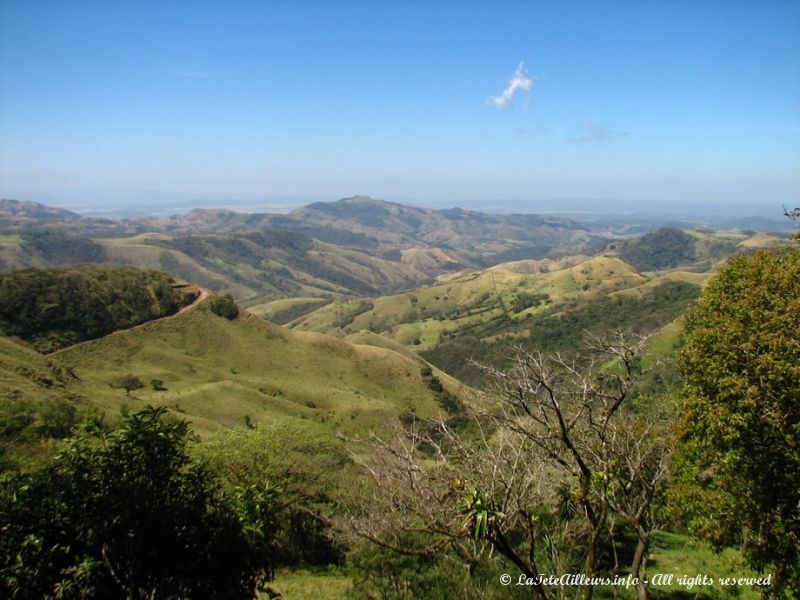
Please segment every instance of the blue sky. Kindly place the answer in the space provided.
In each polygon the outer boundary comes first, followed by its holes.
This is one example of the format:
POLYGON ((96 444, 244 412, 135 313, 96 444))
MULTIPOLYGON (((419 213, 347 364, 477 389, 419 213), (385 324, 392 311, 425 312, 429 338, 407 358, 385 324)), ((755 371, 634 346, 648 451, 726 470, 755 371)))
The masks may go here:
POLYGON ((800 3, 796 2, 378 2, 57 2, 0 0, 0 195, 64 205, 99 206, 173 201, 260 202, 278 207, 357 194, 432 205, 583 200, 665 203, 749 203, 769 207, 800 204, 800 3))

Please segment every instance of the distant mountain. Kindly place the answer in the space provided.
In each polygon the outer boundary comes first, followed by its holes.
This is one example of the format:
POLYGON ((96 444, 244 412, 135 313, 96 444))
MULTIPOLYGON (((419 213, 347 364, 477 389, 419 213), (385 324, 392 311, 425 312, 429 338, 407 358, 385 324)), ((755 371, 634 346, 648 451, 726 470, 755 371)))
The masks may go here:
POLYGON ((360 247, 386 250, 393 247, 437 247, 453 252, 467 264, 486 265, 513 258, 540 258, 553 252, 571 253, 581 250, 595 238, 587 229, 570 219, 527 214, 495 215, 457 208, 444 210, 438 210, 406 206, 357 195, 331 203, 318 202, 296 210, 284 216, 273 216, 271 220, 273 226, 301 231, 318 238, 334 242, 345 232, 351 237, 350 243, 360 247))
POLYGON ((0 199, 0 227, 4 227, 20 225, 27 223, 40 224, 46 222, 76 220, 84 218, 79 215, 70 211, 54 207, 50 207, 31 201, 20 201, 5 199, 0 199))
POLYGON ((0 232, 11 232, 53 230, 84 236, 94 236, 143 232, 144 224, 106 219, 85 217, 70 211, 59 208, 47 206, 36 202, 1 199, 0 204, 0 232))
POLYGON ((706 258, 706 263, 695 268, 709 269, 715 259, 736 247, 733 239, 713 238, 701 231, 651 234, 637 241, 609 243, 609 233, 591 232, 571 219, 530 214, 496 215, 458 208, 439 210, 407 206, 359 196, 328 203, 314 203, 286 214, 247 214, 224 209, 197 209, 170 217, 144 217, 115 220, 90 218, 31 202, 2 201, 0 209, 0 259, 0 270, 88 262, 108 262, 161 270, 220 292, 227 292, 239 299, 267 301, 293 297, 309 298, 383 295, 433 282, 439 276, 511 261, 550 258, 615 249, 640 270, 654 270, 706 258))
POLYGON ((286 215, 241 213, 224 209, 197 209, 170 217, 143 217, 114 220, 91 218, 31 202, 5 201, 0 206, 0 233, 8 234, 0 240, 0 268, 8 269, 88 262, 111 262, 164 270, 177 277, 198 282, 212 290, 228 292, 241 299, 262 295, 274 297, 384 294, 432 281, 436 276, 469 267, 484 266, 503 260, 532 258, 578 252, 600 239, 571 220, 530 215, 491 215, 460 209, 436 210, 405 206, 359 196, 330 203, 315 203, 286 215))

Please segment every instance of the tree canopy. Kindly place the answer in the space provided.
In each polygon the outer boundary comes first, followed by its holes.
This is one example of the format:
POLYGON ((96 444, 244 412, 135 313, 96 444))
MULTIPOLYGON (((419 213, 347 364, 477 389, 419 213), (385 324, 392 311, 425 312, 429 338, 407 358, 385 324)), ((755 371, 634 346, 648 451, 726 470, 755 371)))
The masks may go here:
POLYGON ((782 250, 765 250, 734 258, 708 285, 697 308, 689 316, 682 362, 686 380, 685 417, 683 421, 684 451, 698 488, 689 487, 687 505, 701 507, 694 515, 690 526, 718 547, 734 543, 741 544, 753 568, 775 568, 776 588, 787 587, 800 594, 800 387, 800 249, 795 247, 782 250))
POLYGON ((213 477, 204 466, 191 462, 186 451, 188 424, 167 418, 165 408, 149 408, 128 418, 116 433, 104 434, 88 430, 75 437, 48 468, 29 474, 7 474, 0 484, 0 596, 17 599, 54 597, 61 598, 252 598, 262 566, 242 511, 232 508, 217 492, 213 477))
POLYGON ((30 341, 37 350, 46 352, 85 340, 102 336, 114 330, 131 326, 176 312, 182 305, 191 301, 192 297, 173 287, 174 280, 163 272, 107 265, 77 265, 68 267, 53 267, 45 269, 26 269, 0 274, 0 332, 30 341))

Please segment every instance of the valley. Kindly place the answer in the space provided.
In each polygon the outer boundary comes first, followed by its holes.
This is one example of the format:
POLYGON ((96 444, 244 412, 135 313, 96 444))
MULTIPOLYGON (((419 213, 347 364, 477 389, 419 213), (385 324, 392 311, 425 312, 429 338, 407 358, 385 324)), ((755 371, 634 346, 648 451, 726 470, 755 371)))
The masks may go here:
MULTIPOLYGON (((671 394, 684 383, 675 359, 690 312, 717 271, 734 258, 788 243, 779 233, 666 228, 627 238, 589 231, 566 219, 504 218, 463 211, 432 211, 355 198, 328 204, 318 203, 286 215, 249 215, 207 209, 165 219, 96 220, 32 204, 6 202, 0 233, 0 298, 0 463, 7 472, 34 473, 54 462, 86 423, 102 431, 117 431, 159 406, 166 418, 186 422, 193 436, 192 453, 218 477, 225 495, 265 486, 263 477, 274 478, 293 501, 273 506, 306 536, 317 536, 318 552, 281 525, 274 530, 282 558, 274 585, 298 598, 314 598, 317 587, 331 585, 330 597, 349 597, 355 588, 365 595, 383 580, 370 562, 375 551, 352 531, 387 521, 387 532, 364 533, 368 541, 396 535, 394 518, 417 510, 422 529, 403 543, 412 554, 420 541, 447 533, 458 553, 466 553, 463 538, 478 535, 470 524, 426 525, 429 512, 447 508, 449 500, 424 500, 454 464, 473 470, 474 483, 462 483, 460 470, 436 494, 445 499, 493 482, 496 475, 470 463, 473 444, 484 445, 501 467, 507 441, 521 432, 504 421, 491 385, 525 353, 579 360, 599 340, 649 334, 629 374, 633 407, 624 419, 648 419, 651 411, 671 411, 671 394), (389 478, 399 459, 412 474, 434 467, 417 500, 407 499, 389 478), (380 517, 372 513, 387 493, 396 508, 380 517)), ((666 569, 680 569, 685 544, 697 544, 688 560, 724 574, 729 567, 683 531, 657 531, 650 560, 666 569)), ((605 364, 584 385, 603 385, 624 363, 605 357, 605 364)), ((424 568, 446 574, 448 566, 438 559, 424 568)), ((631 553, 632 538, 622 537, 620 553, 631 553)), ((552 471, 562 490, 572 484, 552 471)), ((564 539, 581 539, 580 527, 564 539)), ((732 550, 725 560, 742 561, 732 550)), ((496 559, 480 564, 499 569, 496 559)))

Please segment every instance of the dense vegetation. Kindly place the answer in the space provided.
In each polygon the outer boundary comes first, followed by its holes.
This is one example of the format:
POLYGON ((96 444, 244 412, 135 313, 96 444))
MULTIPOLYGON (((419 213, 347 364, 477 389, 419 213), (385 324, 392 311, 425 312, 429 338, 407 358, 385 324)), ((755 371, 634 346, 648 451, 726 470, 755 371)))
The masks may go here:
POLYGON ((231 295, 227 294, 222 296, 216 296, 210 300, 209 305, 210 310, 215 314, 229 320, 235 319, 239 314, 239 308, 235 302, 231 295))
POLYGON ((776 589, 787 587, 800 596, 800 402, 800 249, 794 248, 782 251, 764 251, 738 257, 720 271, 687 321, 687 342, 681 356, 686 378, 685 417, 682 422, 687 482, 680 499, 685 503, 693 530, 717 546, 741 545, 750 563, 758 569, 775 567, 776 589))
POLYGON ((641 271, 647 271, 658 270, 673 267, 683 263, 689 262, 695 258, 695 238, 679 229, 670 227, 660 229, 623 244, 620 253, 621 258, 641 271))
POLYGON ((21 238, 24 242, 27 249, 33 253, 41 256, 49 262, 67 264, 90 263, 99 263, 107 261, 107 256, 103 246, 87 238, 57 230, 45 230, 43 231, 31 231, 22 233, 21 238))
POLYGON ((325 437, 315 425, 282 420, 261 428, 235 430, 199 447, 190 441, 188 423, 170 418, 164 408, 148 408, 124 419, 116 431, 109 432, 102 421, 87 422, 47 467, 23 473, 6 473, 0 480, 0 593, 7 598, 250 598, 273 577, 276 566, 338 563, 343 552, 327 533, 322 515, 331 504, 331 495, 349 461, 339 442, 325 437))
POLYGON ((187 452, 188 424, 165 419, 163 410, 153 409, 130 416, 118 431, 109 434, 96 427, 77 435, 47 468, 32 473, 5 475, 0 490, 0 588, 4 597, 17 599, 64 598, 252 598, 261 572, 268 566, 260 554, 262 541, 246 530, 250 522, 218 493, 214 479, 204 466, 191 462, 187 452))
POLYGON ((115 330, 174 313, 192 298, 185 290, 177 289, 172 278, 161 272, 103 265, 78 265, 73 267, 56 267, 45 269, 29 269, 0 274, 0 331, 7 335, 16 336, 28 341, 40 351, 49 351, 85 340, 101 336, 115 330))
MULTIPOLYGON (((582 339, 587 331, 600 336, 618 329, 641 332, 656 330, 676 318, 698 297, 700 290, 698 286, 686 282, 669 281, 645 290, 641 296, 625 295, 605 296, 584 302, 577 302, 566 307, 560 306, 532 315, 523 322, 528 335, 523 338, 500 339, 492 343, 481 342, 480 338, 502 330, 503 322, 491 322, 468 331, 463 335, 448 339, 433 349, 422 353, 426 359, 457 378, 473 384, 479 384, 483 377, 468 360, 472 359, 485 363, 502 363, 513 347, 521 345, 527 348, 536 348, 550 352, 574 352, 581 347, 582 339)), ((537 301, 547 301, 537 296, 532 298, 537 301)))

